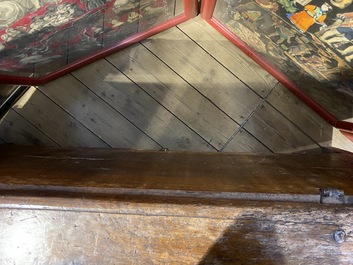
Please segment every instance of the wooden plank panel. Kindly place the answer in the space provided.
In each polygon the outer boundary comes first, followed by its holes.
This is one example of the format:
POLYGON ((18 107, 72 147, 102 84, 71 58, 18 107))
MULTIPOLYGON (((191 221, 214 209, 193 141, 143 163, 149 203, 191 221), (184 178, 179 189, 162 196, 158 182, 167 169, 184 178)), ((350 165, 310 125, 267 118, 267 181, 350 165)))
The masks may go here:
POLYGON ((275 155, 244 155, 228 153, 209 153, 132 151, 99 149, 71 149, 35 148, 5 147, 0 149, 0 189, 4 189, 9 185, 10 190, 20 189, 42 189, 42 191, 55 191, 61 193, 72 192, 80 194, 84 192, 92 193, 96 189, 103 194, 111 193, 124 194, 147 194, 157 190, 160 194, 168 196, 192 196, 185 192, 195 192, 200 195, 204 194, 208 195, 212 192, 233 192, 256 193, 285 194, 309 194, 319 196, 319 188, 332 187, 344 190, 346 195, 353 195, 353 174, 352 155, 332 153, 328 154, 292 155, 279 154, 275 155))
POLYGON ((34 145, 55 146, 59 145, 56 143, 37 128, 30 123, 16 112, 14 110, 10 109, 3 117, 0 122, 0 136, 5 142, 10 143, 21 145, 34 145))
POLYGON ((267 154, 271 153, 271 151, 259 141, 245 130, 241 129, 235 136, 227 145, 223 150, 225 152, 249 153, 260 153, 267 154))
POLYGON ((301 101, 297 97, 281 84, 278 84, 272 92, 268 98, 267 101, 297 126, 317 143, 322 146, 330 146, 332 138, 332 126, 301 101))
POLYGON ((112 147, 146 149, 158 149, 161 147, 142 132, 121 115, 104 102, 95 94, 73 77, 68 75, 47 84, 39 89, 76 119, 111 146, 112 147))
POLYGON ((253 135, 275 153, 288 153, 306 150, 315 149, 319 147, 318 145, 300 130, 269 104, 265 102, 244 125, 244 128, 253 135))
POLYGON ((108 145, 68 114, 34 87, 31 87, 21 99, 20 98, 12 108, 15 110, 45 134, 61 146, 66 147, 108 147, 108 145))
POLYGON ((332 147, 337 148, 353 153, 353 142, 351 141, 338 130, 339 129, 333 128, 332 137, 332 147))
POLYGON ((250 115, 261 102, 261 97, 259 96, 225 68, 217 62, 205 51, 196 44, 193 40, 189 39, 186 35, 176 28, 173 28, 143 41, 143 45, 150 50, 196 89, 201 92, 204 96, 208 98, 238 123, 240 124, 245 121, 246 117, 250 115))
POLYGON ((265 98, 278 82, 277 80, 261 67, 257 64, 248 56, 244 53, 204 20, 199 17, 193 19, 179 25, 177 26, 194 41, 225 67, 262 97, 265 98))
POLYGON ((111 106, 143 131, 163 147, 172 150, 189 150, 210 151, 215 150, 203 139, 184 124, 155 100, 118 70, 105 60, 101 60, 73 73, 73 75, 111 106))
POLYGON ((156 100, 207 141, 211 145, 218 149, 222 147, 236 130, 240 127, 224 113, 187 83, 174 72, 171 70, 143 46, 136 45, 107 57, 109 61, 156 100))
MULTIPOLYGON (((127 205, 133 209, 130 214, 102 213, 100 207, 95 207, 96 212, 70 211, 63 208, 55 211, 35 209, 21 210, 10 204, 9 209, 0 209, 0 232, 2 236, 0 243, 0 261, 4 264, 34 264, 39 262, 45 264, 214 264, 352 264, 352 232, 353 218, 351 208, 347 207, 334 208, 309 205, 288 204, 275 206, 267 204, 232 205, 227 207, 176 205, 155 203, 154 206, 115 201, 118 206, 111 206, 117 211, 123 211, 127 205), (332 238, 333 231, 340 228, 347 234, 344 244, 337 244, 332 238), (174 210, 174 214, 164 216, 157 212, 167 208, 174 210), (151 215, 146 213, 146 207, 153 207, 156 213, 151 215), (203 218, 192 215, 204 211, 203 218), (221 217, 218 212, 226 213, 221 217)), ((86 201, 82 200, 74 206, 86 205, 86 201)), ((27 204, 27 200, 23 199, 21 204, 27 204)))

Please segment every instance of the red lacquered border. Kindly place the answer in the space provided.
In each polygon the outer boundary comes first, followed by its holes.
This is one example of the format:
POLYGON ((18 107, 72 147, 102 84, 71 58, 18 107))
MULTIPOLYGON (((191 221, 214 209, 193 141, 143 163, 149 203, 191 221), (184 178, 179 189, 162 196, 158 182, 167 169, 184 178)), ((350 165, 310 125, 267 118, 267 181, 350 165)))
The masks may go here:
POLYGON ((198 4, 197 0, 184 0, 184 14, 179 15, 168 21, 162 23, 148 30, 134 35, 116 44, 84 58, 76 61, 63 67, 56 71, 44 76, 39 78, 23 77, 16 76, 0 75, 0 84, 32 85, 42 85, 71 72, 80 68, 86 65, 111 54, 133 44, 143 40, 153 35, 168 29, 179 24, 188 20, 198 15, 198 4))
MULTIPOLYGON (((339 120, 332 114, 311 98, 299 88, 283 74, 275 68, 268 62, 261 57, 257 52, 252 49, 244 42, 221 24, 217 19, 212 17, 206 20, 207 22, 234 44, 239 48, 247 55, 251 58, 291 91, 305 103, 328 122, 333 126, 344 131, 353 132, 353 125, 352 123, 339 120)), ((214 5, 209 4, 208 6, 201 9, 201 12, 206 11, 206 16, 211 12, 205 8, 214 8, 214 5)), ((214 0, 209 2, 215 2, 214 0)))

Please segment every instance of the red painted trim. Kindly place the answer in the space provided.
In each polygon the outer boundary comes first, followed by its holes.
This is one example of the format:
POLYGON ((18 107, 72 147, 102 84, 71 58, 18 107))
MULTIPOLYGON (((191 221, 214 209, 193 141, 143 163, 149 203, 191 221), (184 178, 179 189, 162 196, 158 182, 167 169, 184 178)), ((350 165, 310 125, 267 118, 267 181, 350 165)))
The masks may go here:
MULTIPOLYGON (((184 0, 184 8, 185 16, 188 18, 193 18, 197 16, 198 14, 198 1, 196 0, 184 0)), ((181 0, 176 0, 179 1, 181 0)))
POLYGON ((214 9, 216 4, 216 0, 205 0, 207 1, 202 1, 201 6, 201 17, 206 20, 211 19, 213 15, 214 9))
POLYGON ((23 85, 29 85, 31 86, 40 84, 40 79, 38 78, 23 77, 15 76, 0 75, 0 84, 4 84, 23 85))
POLYGON ((345 121, 338 120, 335 127, 346 131, 352 133, 353 133, 353 123, 345 121))
POLYGON ((353 131, 353 123, 338 120, 335 116, 322 107, 319 103, 315 101, 300 89, 282 73, 275 68, 268 62, 261 57, 257 52, 252 49, 244 42, 221 24, 219 21, 214 18, 210 18, 212 19, 207 19, 207 22, 234 44, 239 48, 247 55, 251 58, 291 91, 306 104, 311 108, 329 123, 333 126, 337 128, 349 131, 353 131))
POLYGON ((92 55, 86 57, 80 60, 74 62, 63 67, 58 70, 43 77, 39 78, 24 77, 14 76, 0 75, 0 84, 32 85, 42 85, 82 67, 97 60, 105 57, 128 46, 143 40, 151 36, 177 25, 190 19, 190 16, 195 16, 197 13, 197 0, 185 0, 184 11, 188 8, 191 9, 183 14, 177 16, 172 19, 154 27, 141 33, 138 33, 120 42, 113 46, 111 46, 92 55))

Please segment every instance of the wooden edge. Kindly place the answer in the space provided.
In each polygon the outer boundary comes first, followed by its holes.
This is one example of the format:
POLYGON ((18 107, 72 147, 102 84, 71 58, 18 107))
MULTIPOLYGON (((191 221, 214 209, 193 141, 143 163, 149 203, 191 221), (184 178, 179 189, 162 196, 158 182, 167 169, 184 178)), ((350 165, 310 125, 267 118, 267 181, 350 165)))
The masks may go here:
POLYGON ((348 139, 352 142, 353 142, 353 130, 351 131, 340 130, 341 133, 348 139))
POLYGON ((204 210, 211 208, 217 208, 217 215, 220 218, 229 218, 229 209, 256 208, 268 208, 299 209, 306 209, 309 207, 312 209, 353 209, 352 205, 345 204, 339 205, 321 204, 314 200, 305 202, 303 201, 278 201, 256 200, 249 200, 218 198, 182 197, 164 196, 115 194, 89 194, 85 193, 79 194, 57 193, 48 195, 47 192, 32 194, 20 192, 18 193, 11 192, 7 193, 0 192, 0 209, 35 210, 63 211, 99 213, 124 214, 176 216, 208 217, 204 210))
MULTIPOLYGON (((245 54, 251 58, 292 92, 307 105, 330 124, 335 127, 343 130, 353 132, 353 124, 349 122, 340 121, 332 114, 325 109, 317 102, 312 99, 297 86, 278 70, 274 67, 266 60, 261 57, 257 52, 252 49, 244 42, 221 24, 218 20, 213 17, 209 18, 210 19, 205 18, 207 22, 245 53, 245 54)), ((211 7, 207 6, 205 8, 207 10, 211 7)), ((205 17, 207 17, 208 14, 206 13, 205 17)))

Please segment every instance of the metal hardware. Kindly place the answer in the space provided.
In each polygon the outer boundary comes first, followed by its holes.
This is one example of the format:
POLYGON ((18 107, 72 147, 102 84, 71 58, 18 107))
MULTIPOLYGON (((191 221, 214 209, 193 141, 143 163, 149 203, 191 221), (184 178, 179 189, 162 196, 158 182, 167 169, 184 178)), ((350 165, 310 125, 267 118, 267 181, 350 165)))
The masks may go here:
POLYGON ((344 230, 338 229, 340 230, 335 230, 333 233, 333 238, 336 242, 341 244, 342 243, 345 241, 346 234, 344 230))
POLYGON ((344 204, 345 202, 345 195, 343 190, 341 190, 334 188, 321 188, 320 191, 320 203, 327 204, 344 204))

